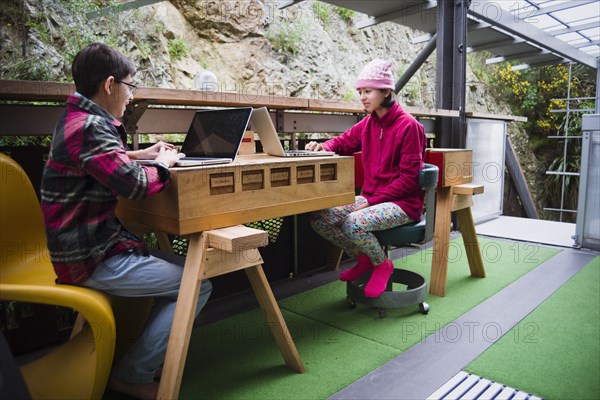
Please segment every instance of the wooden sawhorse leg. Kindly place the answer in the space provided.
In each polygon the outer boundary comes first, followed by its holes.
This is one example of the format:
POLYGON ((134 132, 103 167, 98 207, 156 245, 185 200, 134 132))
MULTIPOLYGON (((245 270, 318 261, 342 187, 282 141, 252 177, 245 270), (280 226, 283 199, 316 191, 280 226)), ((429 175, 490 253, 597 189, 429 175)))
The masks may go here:
POLYGON ((460 194, 454 195, 452 186, 438 188, 436 194, 436 217, 435 221, 430 293, 441 297, 445 296, 447 276, 451 219, 451 213, 456 210, 467 255, 471 275, 477 277, 485 277, 485 272, 471 211, 472 195, 481 193, 483 189, 471 187, 473 185, 456 185, 460 194))
POLYGON ((178 398, 192 330, 200 287, 202 280, 239 270, 244 269, 266 317, 267 321, 287 365, 292 369, 303 374, 305 370, 290 333, 262 268, 263 259, 255 246, 248 247, 248 242, 263 246, 267 243, 266 232, 246 227, 233 227, 191 235, 189 240, 188 251, 174 317, 160 384, 158 398, 171 400, 178 398))
POLYGON ((158 399, 171 400, 178 398, 192 330, 202 278, 205 269, 207 248, 207 236, 203 234, 194 234, 189 238, 188 251, 186 259, 179 293, 173 320, 159 387, 158 399))
POLYGON ((436 193, 436 215, 434 229, 434 233, 430 289, 430 294, 443 297, 445 294, 445 290, 447 275, 448 259, 451 219, 452 193, 451 187, 439 187, 436 193))
POLYGON ((245 269, 247 275, 270 328, 287 366, 299 373, 304 373, 305 369, 287 326, 265 275, 261 264, 245 269))
POLYGON ((475 229, 470 206, 457 211, 458 220, 460 227, 466 252, 470 270, 472 276, 477 277, 485 277, 485 270, 475 229))

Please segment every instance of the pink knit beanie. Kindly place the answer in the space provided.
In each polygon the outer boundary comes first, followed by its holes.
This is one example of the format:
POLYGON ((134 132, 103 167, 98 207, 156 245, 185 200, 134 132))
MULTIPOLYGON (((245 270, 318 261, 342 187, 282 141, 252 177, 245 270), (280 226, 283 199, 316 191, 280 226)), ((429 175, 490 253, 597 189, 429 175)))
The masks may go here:
POLYGON ((358 89, 362 88, 383 89, 395 90, 395 85, 391 70, 392 64, 393 64, 391 60, 386 61, 378 59, 375 59, 365 66, 357 78, 356 87, 358 89))

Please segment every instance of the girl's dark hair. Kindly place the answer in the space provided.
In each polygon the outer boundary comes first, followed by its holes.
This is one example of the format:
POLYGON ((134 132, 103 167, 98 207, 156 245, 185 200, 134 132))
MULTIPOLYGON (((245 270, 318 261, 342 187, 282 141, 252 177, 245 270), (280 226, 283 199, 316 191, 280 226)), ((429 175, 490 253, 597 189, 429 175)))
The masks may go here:
POLYGON ((390 108, 395 104, 396 100, 396 96, 394 92, 395 91, 390 91, 390 92, 389 96, 385 98, 383 102, 381 103, 381 107, 386 108, 390 108))
POLYGON ((133 63, 126 58, 123 54, 102 43, 94 43, 87 46, 78 52, 73 61, 71 70, 77 92, 87 97, 92 97, 96 95, 98 91, 98 84, 109 76, 113 76, 117 82, 121 82, 122 79, 129 75, 134 75, 136 71, 133 63))

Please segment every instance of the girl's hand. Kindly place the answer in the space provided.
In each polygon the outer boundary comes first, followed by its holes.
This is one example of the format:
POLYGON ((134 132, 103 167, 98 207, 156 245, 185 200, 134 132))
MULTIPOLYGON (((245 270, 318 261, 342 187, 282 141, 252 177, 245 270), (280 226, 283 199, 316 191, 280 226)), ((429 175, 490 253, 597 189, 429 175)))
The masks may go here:
POLYGON ((314 151, 320 151, 324 150, 323 146, 319 143, 314 141, 311 141, 305 145, 305 149, 307 150, 314 151))

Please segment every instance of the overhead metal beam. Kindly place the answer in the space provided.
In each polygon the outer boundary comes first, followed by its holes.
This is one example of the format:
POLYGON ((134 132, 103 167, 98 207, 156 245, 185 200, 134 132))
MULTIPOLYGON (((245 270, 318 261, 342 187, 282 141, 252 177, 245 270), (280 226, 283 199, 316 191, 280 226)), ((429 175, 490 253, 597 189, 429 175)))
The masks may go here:
POLYGON ((544 31, 553 36, 556 36, 568 33, 581 31, 598 27, 598 22, 593 22, 589 23, 580 25, 572 26, 558 30, 544 31))
POLYGON ((437 34, 435 34, 417 56, 398 80, 395 85, 395 93, 398 94, 408 82, 427 59, 435 49, 437 44, 437 34))
POLYGON ((470 51, 479 51, 495 49, 503 47, 526 42, 524 39, 515 38, 511 38, 506 40, 489 42, 474 46, 469 47, 470 51))
POLYGON ((407 18, 408 16, 423 12, 437 7, 437 1, 426 0, 421 4, 415 5, 411 3, 412 5, 397 10, 380 16, 374 16, 368 19, 356 23, 355 26, 358 29, 363 29, 380 23, 392 21, 398 21, 398 23, 402 24, 402 20, 407 18))
POLYGON ((486 64, 493 64, 513 60, 525 60, 528 58, 540 56, 548 54, 552 54, 550 51, 538 49, 536 50, 515 54, 507 56, 503 56, 486 59, 486 64))
POLYGON ((477 30, 486 29, 492 27, 489 23, 481 22, 474 22, 476 23, 471 23, 467 25, 468 32, 476 32, 477 30))
POLYGON ((537 9, 533 16, 533 17, 547 14, 577 7, 592 3, 595 3, 599 0, 579 0, 574 2, 573 1, 569 1, 552 6, 544 7, 537 9))
POLYGON ((593 40, 595 41, 591 41, 575 44, 573 44, 574 47, 579 48, 596 45, 600 45, 600 40, 593 40))
POLYGON ((542 62, 531 63, 531 64, 526 63, 512 66, 511 70, 515 71, 516 70, 520 70, 530 68, 534 68, 538 67, 551 65, 566 64, 570 62, 570 60, 566 59, 560 59, 558 60, 550 60, 542 62))
POLYGON ((419 36, 411 38, 411 43, 413 44, 417 44, 425 42, 427 42, 432 38, 432 34, 427 34, 419 36))
POLYGON ((525 18, 520 20, 518 15, 514 15, 508 11, 501 8, 495 1, 489 0, 479 0, 472 4, 477 6, 469 8, 469 14, 477 18, 487 22, 515 36, 522 38, 543 48, 550 50, 563 57, 591 67, 595 69, 597 66, 596 58, 581 51, 554 37, 555 32, 547 33, 526 22, 525 18), (493 14, 490 10, 494 10, 493 14))
POLYGON ((278 1, 276 2, 278 10, 279 9, 284 9, 294 5, 300 3, 305 0, 289 0, 287 1, 278 1))

